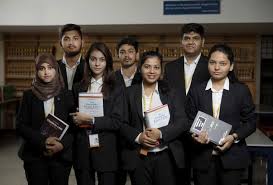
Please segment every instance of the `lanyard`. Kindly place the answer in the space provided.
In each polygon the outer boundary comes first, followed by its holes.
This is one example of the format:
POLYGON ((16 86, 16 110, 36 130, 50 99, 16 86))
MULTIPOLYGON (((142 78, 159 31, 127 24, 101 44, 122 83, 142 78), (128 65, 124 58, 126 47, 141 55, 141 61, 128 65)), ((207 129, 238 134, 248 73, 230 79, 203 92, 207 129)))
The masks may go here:
POLYGON ((149 107, 146 107, 146 99, 144 93, 142 96, 143 102, 143 106, 144 112, 151 109, 152 108, 152 104, 153 96, 154 91, 153 91, 150 97, 149 107))

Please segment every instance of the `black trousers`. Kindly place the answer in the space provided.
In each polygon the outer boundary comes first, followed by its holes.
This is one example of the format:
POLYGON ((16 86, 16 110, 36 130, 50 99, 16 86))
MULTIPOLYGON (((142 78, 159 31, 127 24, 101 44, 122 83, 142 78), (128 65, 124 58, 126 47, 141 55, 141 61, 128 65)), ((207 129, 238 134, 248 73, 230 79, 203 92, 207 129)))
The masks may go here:
POLYGON ((149 152, 147 156, 142 156, 142 163, 134 170, 129 172, 130 177, 132 185, 176 185, 175 170, 175 165, 174 160, 168 149, 161 152, 154 153, 150 153, 149 152))
POLYGON ((97 174, 98 185, 116 185, 116 173, 114 172, 98 172, 94 171, 86 170, 77 169, 77 174, 76 178, 77 180, 77 185, 94 185, 96 184, 96 180, 95 175, 97 174))
POLYGON ((176 174, 177 181, 177 185, 191 185, 191 176, 192 178, 191 169, 191 154, 192 138, 190 134, 186 134, 185 136, 184 134, 181 140, 183 144, 184 149, 185 161, 185 168, 177 169, 176 174))
POLYGON ((28 162, 24 162, 24 166, 26 178, 28 182, 28 185, 68 185, 68 182, 72 164, 67 162, 55 160, 47 159, 42 159, 38 161, 28 162))
POLYGON ((116 185, 125 185, 126 184, 127 176, 127 171, 120 169, 117 171, 116 178, 116 185))
POLYGON ((194 182, 195 185, 239 185, 240 183, 240 178, 241 174, 243 171, 243 169, 233 170, 235 169, 224 169, 222 165, 221 160, 219 156, 213 156, 209 167, 207 170, 201 170, 195 169, 193 170, 194 182))

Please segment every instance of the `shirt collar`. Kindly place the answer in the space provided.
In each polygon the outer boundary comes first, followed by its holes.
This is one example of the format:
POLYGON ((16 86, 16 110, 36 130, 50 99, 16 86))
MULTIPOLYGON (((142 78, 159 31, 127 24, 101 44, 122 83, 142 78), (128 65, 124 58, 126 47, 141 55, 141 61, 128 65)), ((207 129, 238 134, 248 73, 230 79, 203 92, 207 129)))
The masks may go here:
POLYGON ((124 76, 123 69, 121 66, 120 70, 123 77, 123 78, 126 77, 128 79, 133 79, 137 71, 137 68, 136 68, 134 73, 129 77, 128 78, 125 74, 124 76))
POLYGON ((98 83, 100 85, 104 84, 103 83, 102 77, 97 80, 95 78, 91 78, 91 84, 94 83, 98 83))
MULTIPOLYGON (((68 65, 67 61, 66 60, 65 56, 63 56, 62 63, 65 63, 63 64, 68 65)), ((79 65, 80 64, 81 56, 82 55, 80 55, 75 65, 79 65)))
MULTIPOLYGON (((158 84, 158 82, 156 82, 156 84, 154 92, 155 93, 159 95, 158 84)), ((144 86, 142 81, 142 94, 144 94, 144 86)))
MULTIPOLYGON (((201 53, 200 53, 193 62, 193 64, 197 65, 199 60, 201 56, 201 53)), ((185 56, 184 57, 184 64, 185 64, 189 65, 187 60, 185 56)))
MULTIPOLYGON (((224 86, 222 90, 225 89, 225 90, 229 90, 229 79, 227 76, 224 83, 224 86)), ((210 90, 208 89, 214 90, 212 87, 212 82, 210 78, 208 82, 205 90, 210 90)))

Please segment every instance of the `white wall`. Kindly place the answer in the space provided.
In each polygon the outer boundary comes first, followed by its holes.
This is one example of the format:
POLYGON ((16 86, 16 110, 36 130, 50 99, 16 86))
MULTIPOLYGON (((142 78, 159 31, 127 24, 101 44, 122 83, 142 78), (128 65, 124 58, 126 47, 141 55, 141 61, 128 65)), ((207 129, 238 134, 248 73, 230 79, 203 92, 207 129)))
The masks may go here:
POLYGON ((69 22, 84 25, 126 24, 160 24, 165 23, 176 24, 192 22, 205 23, 246 23, 273 22, 273 13, 272 9, 273 5, 273 0, 221 0, 221 14, 213 15, 173 15, 163 16, 163 0, 76 0, 0 0, 0 25, 62 25, 69 22))
POLYGON ((2 34, 0 34, 0 85, 3 85, 4 83, 4 79, 5 75, 4 70, 5 70, 4 59, 4 43, 2 34))

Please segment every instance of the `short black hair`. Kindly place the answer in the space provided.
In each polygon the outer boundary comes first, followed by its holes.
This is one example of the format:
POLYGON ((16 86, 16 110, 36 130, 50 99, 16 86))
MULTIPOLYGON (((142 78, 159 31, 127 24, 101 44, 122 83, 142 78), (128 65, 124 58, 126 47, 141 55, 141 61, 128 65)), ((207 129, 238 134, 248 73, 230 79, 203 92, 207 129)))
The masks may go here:
POLYGON ((205 36, 205 32, 204 28, 201 24, 193 23, 188 23, 190 24, 185 24, 181 29, 181 39, 185 33, 188 33, 193 32, 198 33, 201 37, 202 38, 206 37, 205 36))
POLYGON ((81 27, 79 25, 73 24, 69 23, 71 24, 66 24, 60 28, 59 34, 59 38, 62 39, 62 38, 65 33, 65 32, 72 31, 77 31, 81 38, 82 40, 82 34, 81 27))
POLYGON ((121 46, 125 44, 127 44, 133 46, 137 53, 138 51, 138 46, 139 44, 136 38, 132 36, 125 36, 127 37, 123 37, 117 44, 117 48, 116 46, 117 52, 118 52, 121 46))

